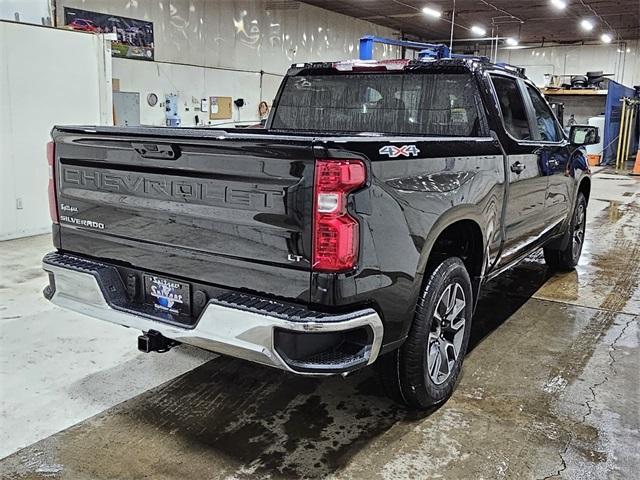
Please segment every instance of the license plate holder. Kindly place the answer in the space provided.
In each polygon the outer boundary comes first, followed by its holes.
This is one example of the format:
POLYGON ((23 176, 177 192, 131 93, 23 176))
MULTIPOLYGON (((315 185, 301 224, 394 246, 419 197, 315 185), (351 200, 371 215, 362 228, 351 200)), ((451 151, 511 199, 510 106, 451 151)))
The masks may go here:
POLYGON ((190 294, 190 284, 165 277, 144 274, 144 280, 145 296, 146 302, 152 305, 155 309, 159 311, 176 315, 190 315, 191 311, 190 294))

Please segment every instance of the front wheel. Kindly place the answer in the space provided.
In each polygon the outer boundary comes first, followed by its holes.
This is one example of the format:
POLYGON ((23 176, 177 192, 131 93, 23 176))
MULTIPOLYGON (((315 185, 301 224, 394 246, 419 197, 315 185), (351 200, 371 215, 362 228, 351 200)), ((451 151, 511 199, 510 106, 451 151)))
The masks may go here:
POLYGON ((587 204, 586 199, 583 193, 579 192, 577 198, 574 213, 568 227, 568 232, 569 240, 565 248, 561 250, 545 246, 543 249, 545 261, 548 266, 554 269, 567 271, 573 269, 577 264, 581 255, 584 242, 586 226, 586 212, 587 204))
POLYGON ((414 320, 407 339, 399 349, 386 355, 380 359, 379 370, 383 384, 391 397, 413 408, 425 409, 444 401, 452 394, 459 376, 470 336, 473 299, 470 278, 462 260, 456 257, 452 257, 445 260, 434 269, 426 281, 417 305, 414 320))

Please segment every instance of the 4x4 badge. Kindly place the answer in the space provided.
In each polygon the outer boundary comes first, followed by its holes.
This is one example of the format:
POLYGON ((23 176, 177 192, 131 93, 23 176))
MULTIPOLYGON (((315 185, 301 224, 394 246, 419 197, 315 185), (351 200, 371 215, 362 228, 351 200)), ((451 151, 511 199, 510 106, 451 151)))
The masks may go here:
POLYGON ((400 146, 388 145, 380 148, 379 153, 381 155, 387 155, 391 158, 396 158, 402 156, 407 157, 414 156, 418 156, 420 150, 414 145, 404 145, 400 146))

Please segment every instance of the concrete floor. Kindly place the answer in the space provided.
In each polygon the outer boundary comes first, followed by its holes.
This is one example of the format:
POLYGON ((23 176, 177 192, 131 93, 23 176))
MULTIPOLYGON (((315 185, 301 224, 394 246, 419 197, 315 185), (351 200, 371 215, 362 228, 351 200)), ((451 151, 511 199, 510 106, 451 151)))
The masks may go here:
POLYGON ((0 390, 2 405, 0 455, 0 475, 4 478, 212 478, 479 478, 637 478, 640 462, 640 181, 601 172, 595 175, 588 217, 587 243, 577 271, 552 276, 538 254, 487 286, 475 317, 471 343, 458 389, 445 405, 430 414, 408 413, 382 396, 374 375, 368 369, 346 378, 308 379, 183 347, 168 354, 140 355, 134 350, 137 333, 53 308, 39 296, 45 280, 39 269, 39 257, 48 250, 49 238, 37 237, 0 244, 0 390))

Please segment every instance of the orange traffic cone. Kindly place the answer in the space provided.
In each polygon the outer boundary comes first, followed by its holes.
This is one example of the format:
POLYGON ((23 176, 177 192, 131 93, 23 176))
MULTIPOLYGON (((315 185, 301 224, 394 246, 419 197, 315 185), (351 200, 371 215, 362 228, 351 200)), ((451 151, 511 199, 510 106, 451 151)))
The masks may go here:
POLYGON ((640 148, 637 153, 635 162, 633 170, 631 173, 631 175, 635 175, 640 176, 640 148))

